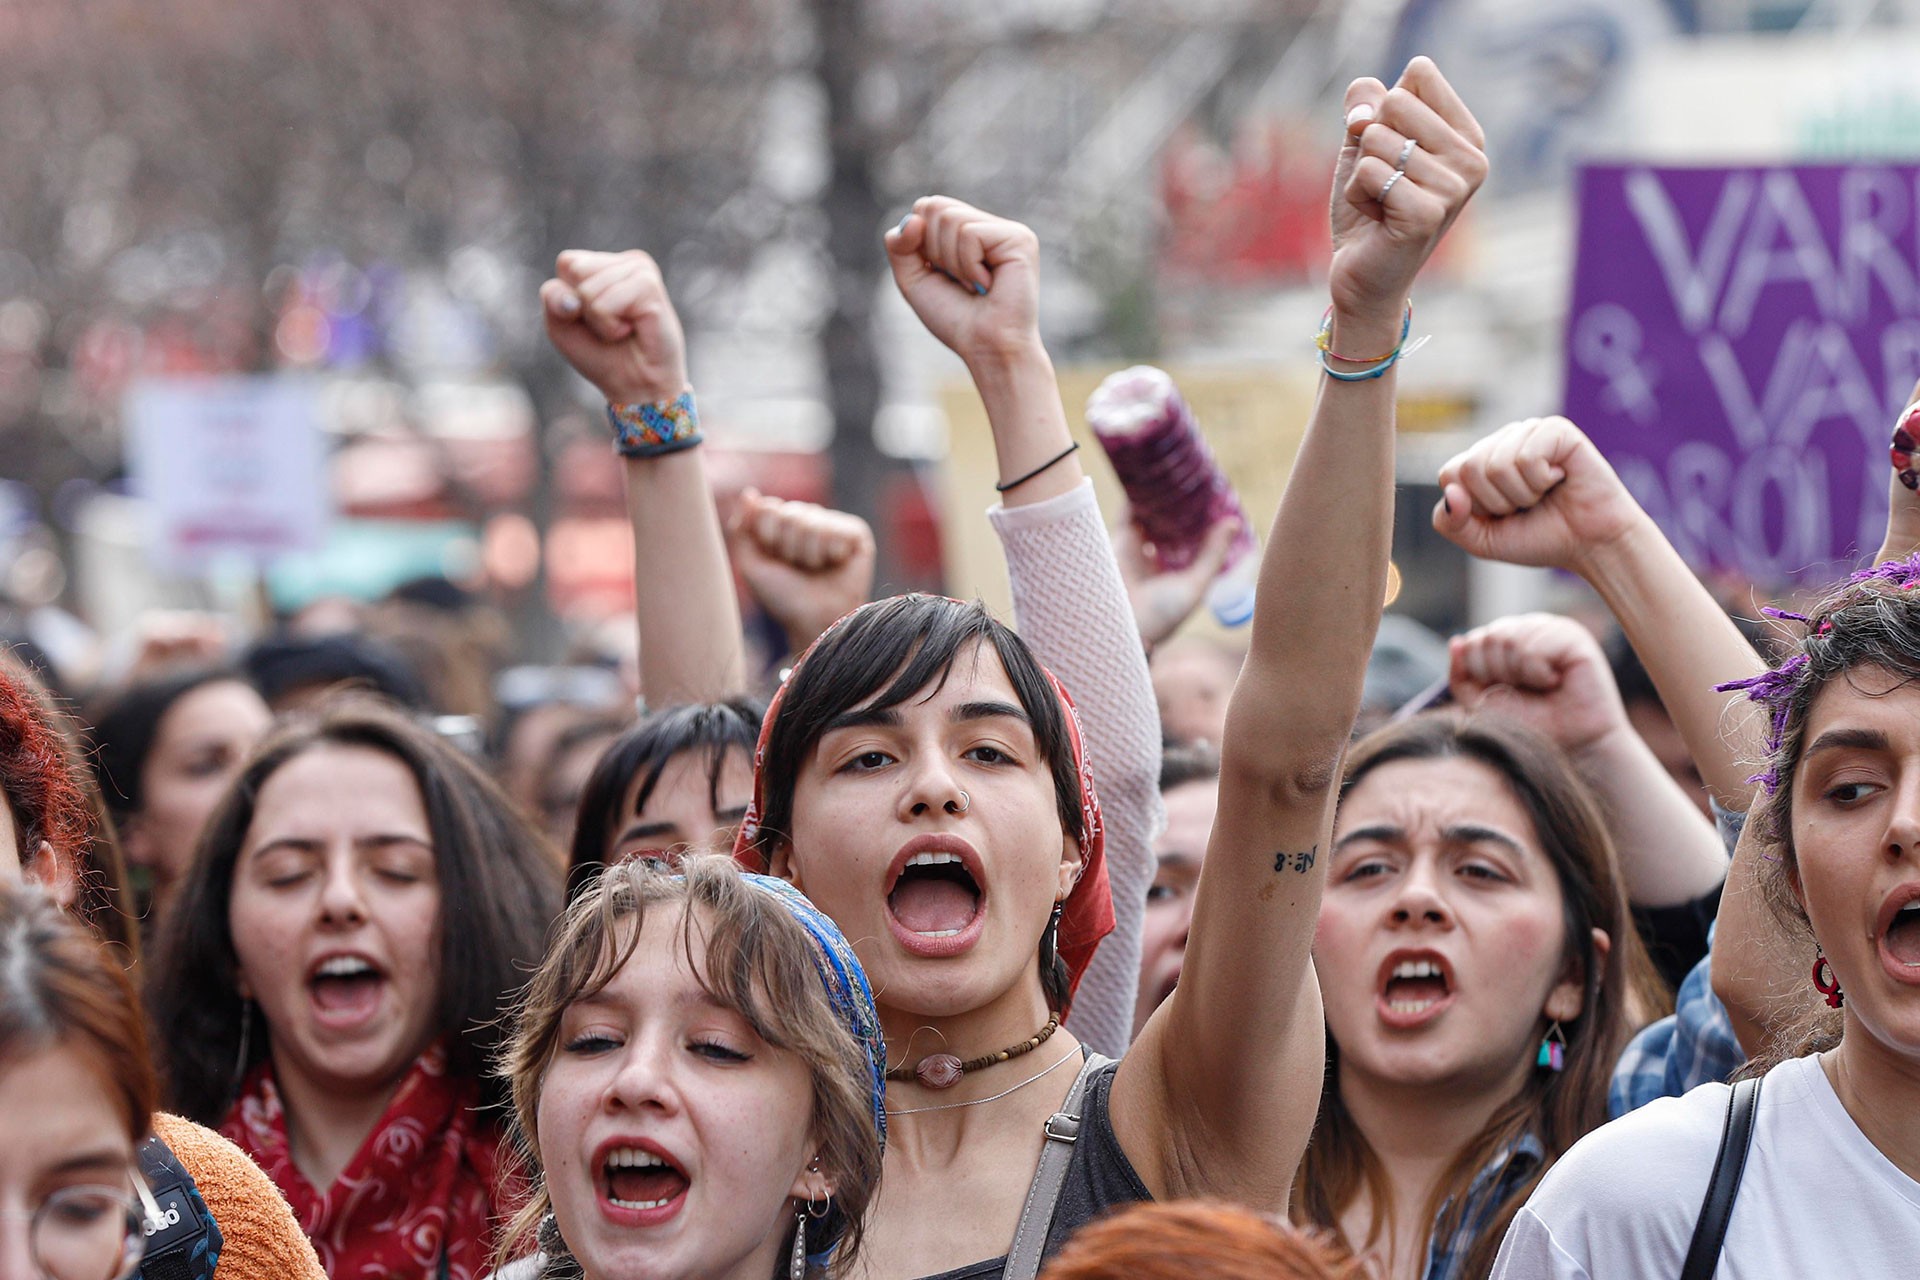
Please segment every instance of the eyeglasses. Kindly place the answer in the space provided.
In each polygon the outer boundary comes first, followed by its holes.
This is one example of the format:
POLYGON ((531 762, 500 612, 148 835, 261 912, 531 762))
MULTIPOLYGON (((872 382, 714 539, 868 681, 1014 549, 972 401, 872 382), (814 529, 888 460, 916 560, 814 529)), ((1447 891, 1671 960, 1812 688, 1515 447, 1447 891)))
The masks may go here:
MULTIPOLYGON (((55 1191, 30 1215, 29 1244, 32 1260, 47 1280, 131 1280, 145 1251, 148 1213, 135 1191, 105 1186, 68 1186, 55 1191)), ((0 1217, 25 1215, 0 1211, 0 1217)))

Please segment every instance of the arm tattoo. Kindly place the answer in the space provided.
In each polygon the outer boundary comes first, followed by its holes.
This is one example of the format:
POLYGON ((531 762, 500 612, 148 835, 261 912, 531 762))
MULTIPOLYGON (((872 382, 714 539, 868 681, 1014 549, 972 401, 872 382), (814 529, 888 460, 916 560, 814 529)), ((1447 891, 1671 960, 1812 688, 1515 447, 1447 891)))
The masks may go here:
POLYGON ((1284 872, 1290 869, 1302 874, 1306 873, 1313 865, 1317 857, 1317 844, 1307 851, 1294 853, 1279 852, 1274 855, 1274 872, 1284 872))

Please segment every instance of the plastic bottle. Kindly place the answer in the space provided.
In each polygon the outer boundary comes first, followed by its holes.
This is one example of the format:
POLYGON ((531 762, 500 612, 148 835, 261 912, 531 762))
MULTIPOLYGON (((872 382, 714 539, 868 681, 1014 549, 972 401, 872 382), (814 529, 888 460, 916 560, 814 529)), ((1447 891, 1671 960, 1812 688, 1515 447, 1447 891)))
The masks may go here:
POLYGON ((1090 397, 1086 411, 1087 421, 1107 454, 1126 493, 1134 520, 1161 570, 1179 570, 1193 563, 1210 529, 1223 518, 1236 517, 1240 524, 1221 571, 1209 594, 1209 608, 1223 626, 1240 626, 1251 620, 1258 561, 1250 522, 1230 482, 1208 448, 1193 413, 1166 372, 1143 364, 1110 375, 1090 397))

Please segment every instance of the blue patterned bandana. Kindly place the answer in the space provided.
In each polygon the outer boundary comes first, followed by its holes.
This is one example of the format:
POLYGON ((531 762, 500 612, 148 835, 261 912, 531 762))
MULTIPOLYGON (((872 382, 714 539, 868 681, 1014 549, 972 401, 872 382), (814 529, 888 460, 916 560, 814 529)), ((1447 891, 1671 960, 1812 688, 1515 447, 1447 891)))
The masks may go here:
POLYGON ((742 879, 777 900, 805 929, 815 944, 815 966, 835 1013, 865 1051, 868 1063, 871 1105, 876 1132, 884 1148, 886 1133, 885 1097, 887 1057, 875 1002, 861 963, 840 928, 786 880, 760 874, 742 873, 742 879))

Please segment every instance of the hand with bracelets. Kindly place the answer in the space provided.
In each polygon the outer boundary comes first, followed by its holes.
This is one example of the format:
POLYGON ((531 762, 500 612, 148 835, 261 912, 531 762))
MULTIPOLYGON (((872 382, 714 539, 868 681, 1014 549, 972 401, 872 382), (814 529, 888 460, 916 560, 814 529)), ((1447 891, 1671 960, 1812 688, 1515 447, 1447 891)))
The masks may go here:
POLYGON ((637 250, 615 253, 567 250, 556 261, 556 277, 543 283, 540 294, 550 340, 572 366, 605 396, 616 448, 623 456, 645 458, 678 451, 702 442, 687 374, 685 336, 652 256, 637 250))
POLYGON ((1330 210, 1333 251, 1329 274, 1332 304, 1320 336, 1321 364, 1330 378, 1347 383, 1376 380, 1412 349, 1405 345, 1412 320, 1407 298, 1414 278, 1488 172, 1484 135, 1475 118, 1429 58, 1415 57, 1392 89, 1374 79, 1355 80, 1347 92, 1344 145, 1336 166, 1330 210))

